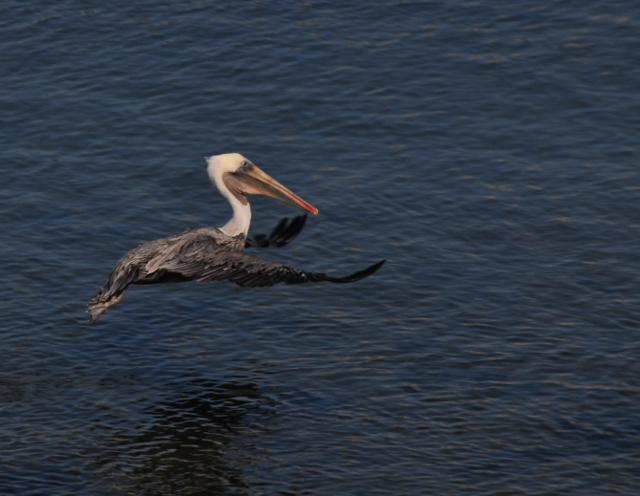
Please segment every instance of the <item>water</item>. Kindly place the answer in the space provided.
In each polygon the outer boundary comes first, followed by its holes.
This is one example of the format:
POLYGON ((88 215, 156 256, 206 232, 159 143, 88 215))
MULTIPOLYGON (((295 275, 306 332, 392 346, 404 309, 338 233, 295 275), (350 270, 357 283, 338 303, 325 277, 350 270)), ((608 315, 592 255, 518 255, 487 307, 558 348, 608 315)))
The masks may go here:
MULTIPOLYGON (((0 493, 37 495, 192 494, 630 494, 640 490, 640 400, 638 134, 640 127, 640 8, 634 2, 413 2, 321 3, 112 2, 109 6, 37 1, 3 3, 0 19, 0 216, 2 248, 0 252, 0 493), (135 287, 94 326, 83 311, 121 254, 142 242, 196 227, 226 223, 230 209, 208 183, 203 156, 237 150, 321 210, 291 246, 259 254, 309 269, 343 275, 386 257, 388 263, 371 278, 352 285, 316 285, 248 290, 225 284, 135 287)), ((253 198, 253 233, 268 232, 281 216, 299 212, 270 199, 253 198)))

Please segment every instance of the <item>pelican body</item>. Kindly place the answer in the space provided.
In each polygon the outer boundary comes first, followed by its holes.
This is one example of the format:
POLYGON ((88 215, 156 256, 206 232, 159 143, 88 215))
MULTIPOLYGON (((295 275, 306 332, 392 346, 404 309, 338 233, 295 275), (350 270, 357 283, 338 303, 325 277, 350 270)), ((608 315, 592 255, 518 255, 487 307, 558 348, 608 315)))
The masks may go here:
POLYGON ((145 243, 126 253, 116 264, 106 284, 89 303, 87 308, 91 321, 95 321, 107 309, 119 303, 129 285, 189 281, 194 280, 198 282, 229 281, 243 287, 257 287, 270 286, 282 282, 289 284, 324 281, 339 283, 353 282, 371 275, 383 264, 384 260, 362 271, 341 278, 331 277, 323 273, 309 272, 243 252, 245 247, 280 247, 292 241, 302 229, 306 216, 295 218, 289 225, 285 218, 276 227, 268 238, 262 235, 252 239, 247 238, 251 217, 251 210, 246 194, 265 195, 305 210, 316 215, 318 210, 269 176, 240 154, 234 153, 207 157, 208 175, 213 183, 230 204, 233 210, 233 215, 229 222, 220 228, 207 227, 188 230, 180 234, 145 243))

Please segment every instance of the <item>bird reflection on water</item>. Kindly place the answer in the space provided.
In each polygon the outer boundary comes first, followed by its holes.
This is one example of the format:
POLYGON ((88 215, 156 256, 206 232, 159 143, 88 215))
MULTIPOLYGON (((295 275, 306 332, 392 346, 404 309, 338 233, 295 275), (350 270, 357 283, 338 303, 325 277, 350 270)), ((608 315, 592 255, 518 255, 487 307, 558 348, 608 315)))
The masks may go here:
POLYGON ((231 488, 238 494, 250 493, 248 485, 243 479, 243 467, 247 462, 247 450, 242 450, 242 459, 235 458, 233 447, 252 424, 272 415, 276 407, 268 398, 262 395, 255 384, 246 382, 216 382, 209 379, 190 379, 188 384, 179 384, 173 398, 145 408, 144 413, 149 422, 141 422, 134 431, 123 432, 115 428, 102 426, 105 445, 99 448, 98 470, 125 492, 133 492, 137 494, 177 494, 186 488, 199 488, 199 492, 188 494, 227 494, 231 488))

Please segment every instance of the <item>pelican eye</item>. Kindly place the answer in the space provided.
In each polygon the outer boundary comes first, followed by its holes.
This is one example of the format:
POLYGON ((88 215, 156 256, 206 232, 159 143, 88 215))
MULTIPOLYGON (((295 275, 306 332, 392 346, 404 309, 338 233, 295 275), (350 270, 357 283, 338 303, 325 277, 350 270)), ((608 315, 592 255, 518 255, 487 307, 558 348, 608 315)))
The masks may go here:
POLYGON ((234 173, 238 173, 240 174, 249 172, 253 168, 253 164, 247 161, 243 161, 239 167, 234 171, 234 173))

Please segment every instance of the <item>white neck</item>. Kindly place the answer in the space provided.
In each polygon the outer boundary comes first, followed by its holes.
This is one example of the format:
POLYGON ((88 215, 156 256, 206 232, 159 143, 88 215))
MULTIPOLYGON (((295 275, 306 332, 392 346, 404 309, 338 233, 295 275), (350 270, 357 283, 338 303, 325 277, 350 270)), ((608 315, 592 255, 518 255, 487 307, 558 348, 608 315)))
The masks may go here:
POLYGON ((234 237, 244 233, 246 238, 249 228, 251 219, 251 211, 249 203, 243 204, 232 194, 224 183, 223 176, 225 169, 225 165, 219 157, 207 157, 208 167, 208 171, 210 178, 219 191, 229 202, 233 210, 233 216, 227 224, 220 228, 223 233, 231 237, 234 237))
POLYGON ((250 226, 251 216, 251 210, 249 204, 244 205, 239 201, 225 188, 225 192, 221 192, 229 201, 233 209, 233 216, 226 225, 220 228, 223 233, 231 237, 234 237, 240 234, 244 234, 246 238, 250 226))

